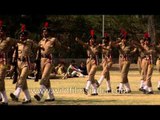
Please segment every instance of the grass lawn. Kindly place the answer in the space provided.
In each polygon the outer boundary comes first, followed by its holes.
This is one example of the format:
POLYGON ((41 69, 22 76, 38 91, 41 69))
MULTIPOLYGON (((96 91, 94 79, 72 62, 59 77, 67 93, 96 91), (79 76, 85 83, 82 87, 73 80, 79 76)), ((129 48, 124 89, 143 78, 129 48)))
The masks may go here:
MULTIPOLYGON (((129 80, 132 91, 131 93, 127 94, 118 94, 116 91, 116 86, 119 84, 120 80, 120 73, 117 69, 117 71, 111 70, 110 77, 111 77, 111 81, 112 93, 107 93, 105 92, 106 88, 106 81, 104 80, 102 84, 98 90, 99 95, 97 96, 85 95, 83 92, 83 88, 85 87, 86 83, 87 77, 83 78, 71 78, 63 80, 61 79, 51 79, 51 85, 54 91, 54 93, 56 100, 53 102, 44 102, 44 100, 47 96, 47 93, 45 93, 43 99, 39 102, 36 101, 33 96, 34 96, 35 92, 37 92, 40 86, 38 82, 34 82, 33 80, 29 79, 28 80, 28 85, 32 98, 32 103, 29 105, 160 105, 160 93, 157 89, 157 83, 160 78, 160 74, 155 70, 153 74, 152 79, 154 94, 150 95, 143 94, 143 93, 138 90, 139 88, 140 80, 140 76, 138 71, 132 70, 129 73, 129 80)), ((7 93, 9 100, 9 105, 21 105, 21 102, 23 98, 23 91, 21 94, 19 100, 19 102, 15 102, 11 101, 9 94, 15 90, 15 84, 12 84, 12 80, 8 79, 5 80, 6 84, 6 87, 7 93)), ((97 71, 96 75, 96 79, 99 79, 100 75, 100 71, 97 71)), ((89 92, 91 93, 91 88, 89 92)))

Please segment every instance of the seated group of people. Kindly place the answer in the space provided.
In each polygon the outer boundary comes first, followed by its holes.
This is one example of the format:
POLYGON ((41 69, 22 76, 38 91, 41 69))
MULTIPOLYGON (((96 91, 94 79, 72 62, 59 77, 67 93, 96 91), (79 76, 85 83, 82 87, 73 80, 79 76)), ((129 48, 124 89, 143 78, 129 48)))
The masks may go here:
MULTIPOLYGON (((56 78, 60 78, 64 79, 76 77, 85 77, 85 75, 89 75, 87 73, 86 65, 85 67, 85 62, 82 61, 79 66, 78 64, 77 66, 77 62, 76 64, 75 60, 71 60, 71 61, 68 67, 66 68, 65 64, 64 62, 60 62, 57 66, 54 67, 53 71, 50 75, 51 80, 52 79, 56 78)), ((35 74, 37 73, 33 70, 28 77, 28 79, 35 79, 35 74)), ((12 73, 8 72, 11 73, 6 75, 8 76, 5 77, 8 77, 12 79, 13 77, 13 75, 10 75, 14 73, 12 73)))

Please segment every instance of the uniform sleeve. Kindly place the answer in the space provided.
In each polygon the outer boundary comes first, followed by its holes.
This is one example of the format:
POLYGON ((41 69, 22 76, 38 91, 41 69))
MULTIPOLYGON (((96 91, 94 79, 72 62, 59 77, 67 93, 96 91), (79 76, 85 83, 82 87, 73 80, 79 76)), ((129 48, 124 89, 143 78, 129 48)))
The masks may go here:
POLYGON ((38 45, 35 41, 34 43, 34 40, 31 40, 32 47, 33 49, 37 49, 39 47, 39 43, 38 45))

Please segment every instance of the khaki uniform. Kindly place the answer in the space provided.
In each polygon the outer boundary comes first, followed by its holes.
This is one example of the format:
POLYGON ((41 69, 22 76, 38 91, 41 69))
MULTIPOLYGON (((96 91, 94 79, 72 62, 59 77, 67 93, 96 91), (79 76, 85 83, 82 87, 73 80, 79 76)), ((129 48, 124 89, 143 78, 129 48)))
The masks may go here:
MULTIPOLYGON (((141 92, 144 86, 144 73, 142 67, 143 67, 142 62, 142 60, 145 56, 145 52, 141 49, 138 47, 137 49, 139 54, 137 62, 138 67, 140 75, 141 75, 140 82, 140 87, 139 89, 141 92)), ((142 44, 141 47, 143 47, 142 44)))
POLYGON ((94 77, 96 73, 98 62, 97 55, 99 48, 98 50, 98 46, 87 46, 87 53, 88 57, 86 61, 86 65, 88 74, 89 76, 89 80, 91 80, 92 84, 96 82, 94 77))
MULTIPOLYGON (((23 40, 19 40, 17 44, 16 45, 18 49, 18 56, 17 60, 18 68, 18 79, 16 83, 16 91, 15 89, 14 93, 10 93, 10 98, 11 96, 12 101, 18 101, 18 99, 20 95, 21 91, 23 91, 24 95, 24 101, 22 103, 24 104, 29 103, 31 102, 31 98, 30 94, 28 90, 27 80, 26 80, 29 73, 31 69, 30 59, 33 51, 31 50, 33 50, 33 46, 39 47, 38 46, 38 45, 33 42, 33 41, 29 39, 25 39, 23 40)), ((15 49, 13 56, 14 59, 16 55, 16 51, 15 49)))
MULTIPOLYGON (((33 48, 34 48, 39 46, 32 41, 33 40, 28 39, 27 40, 21 43, 17 43, 18 49, 18 67, 19 77, 17 82, 16 87, 18 87, 22 88, 23 91, 27 89, 28 89, 27 82, 26 80, 29 73, 31 69, 31 61, 30 61, 32 53, 33 48)), ((15 57, 15 52, 14 55, 15 57)))
POLYGON ((156 59, 157 57, 156 63, 156 67, 158 72, 160 73, 160 45, 157 45, 156 48, 156 59))
MULTIPOLYGON (((142 67, 142 59, 144 56, 145 55, 143 51, 139 48, 138 49, 139 54, 138 58, 137 63, 140 75, 141 74, 143 74, 142 67)), ((143 47, 143 46, 142 45, 142 47, 143 47)))
POLYGON ((55 100, 52 88, 51 87, 50 79, 50 75, 52 71, 53 67, 53 58, 52 53, 53 53, 56 46, 61 46, 61 45, 58 40, 54 37, 50 37, 46 38, 42 38, 44 39, 40 40, 39 45, 42 49, 41 50, 41 72, 42 74, 40 82, 40 91, 39 93, 34 95, 34 98, 38 101, 40 101, 43 96, 44 93, 47 88, 48 91, 48 98, 44 101, 53 101, 55 100))
MULTIPOLYGON (((156 68, 159 74, 160 72, 160 44, 155 47, 156 49, 156 68)), ((159 91, 160 89, 160 77, 158 81, 158 86, 157 87, 159 91)))
POLYGON ((103 59, 102 60, 102 64, 103 70, 101 75, 106 76, 104 77, 108 80, 110 80, 110 75, 109 70, 111 67, 113 63, 112 60, 111 52, 112 50, 110 45, 106 45, 108 46, 103 46, 102 51, 103 59))
POLYGON ((49 78, 51 71, 52 73, 53 65, 53 58, 52 54, 54 50, 55 46, 60 45, 60 44, 56 38, 52 37, 51 37, 47 39, 45 39, 45 38, 40 41, 39 44, 42 48, 45 48, 41 50, 41 69, 42 75, 40 83, 40 85, 44 85, 47 89, 50 88, 51 88, 51 86, 49 78))
POLYGON ((111 46, 111 42, 108 43, 110 44, 106 44, 102 46, 102 68, 103 68, 100 79, 99 78, 98 82, 100 86, 105 78, 106 78, 107 82, 106 80, 107 85, 107 89, 106 92, 111 92, 110 76, 110 72, 109 71, 112 65, 112 58, 111 53, 112 49, 111 46))
POLYGON ((154 65, 153 61, 155 60, 153 60, 155 51, 153 47, 145 45, 144 47, 145 55, 142 59, 142 69, 144 73, 143 76, 145 82, 145 86, 144 89, 150 92, 152 91, 152 86, 151 79, 154 67, 153 65, 154 65))
POLYGON ((127 44, 123 45, 124 44, 119 43, 119 48, 118 46, 119 50, 119 61, 121 76, 121 81, 118 87, 118 92, 122 93, 123 89, 123 85, 125 88, 125 92, 127 93, 131 92, 130 83, 129 85, 128 75, 129 69, 131 62, 131 54, 135 52, 136 49, 134 47, 133 51, 131 48, 132 47, 127 44))
POLYGON ((0 41, 0 91, 4 91, 5 89, 5 84, 4 80, 5 78, 6 72, 9 66, 9 61, 11 61, 7 58, 9 58, 8 53, 11 48, 12 50, 12 48, 15 44, 16 43, 15 40, 9 37, 5 38, 7 39, 1 40, 0 41))
POLYGON ((119 62, 121 74, 121 83, 128 83, 128 74, 131 61, 130 56, 130 50, 131 52, 130 46, 126 45, 128 46, 124 46, 120 45, 119 50, 120 48, 119 52, 120 52, 119 58, 119 62))
POLYGON ((98 95, 97 90, 97 86, 99 86, 98 81, 94 79, 96 72, 98 63, 98 59, 99 45, 94 45, 96 44, 92 41, 93 39, 96 40, 93 38, 89 39, 93 42, 92 45, 90 45, 86 43, 83 42, 77 38, 76 37, 76 41, 80 44, 87 49, 87 57, 86 64, 87 72, 89 77, 87 81, 86 86, 84 89, 84 93, 87 95, 88 94, 88 90, 89 90, 91 83, 94 89, 93 90, 93 94, 90 95, 98 95))

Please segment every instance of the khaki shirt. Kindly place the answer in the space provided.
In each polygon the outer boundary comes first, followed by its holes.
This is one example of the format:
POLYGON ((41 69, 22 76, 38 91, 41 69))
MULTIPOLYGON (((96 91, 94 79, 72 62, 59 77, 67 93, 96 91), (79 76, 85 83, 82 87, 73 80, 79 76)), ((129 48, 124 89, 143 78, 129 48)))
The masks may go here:
POLYGON ((60 44, 57 39, 53 37, 50 37, 46 39, 44 37, 39 43, 39 44, 43 49, 42 48, 41 52, 43 55, 48 54, 52 54, 53 53, 56 46, 60 46, 60 44))
MULTIPOLYGON (((34 51, 32 50, 36 47, 38 47, 38 45, 37 44, 32 41, 34 40, 27 39, 27 40, 23 42, 17 43, 18 49, 18 58, 27 57, 28 57, 32 56, 34 51)), ((14 55, 15 57, 15 52, 14 55)))
POLYGON ((110 45, 104 45, 102 48, 102 52, 103 58, 106 58, 111 57, 111 53, 112 49, 110 45))
POLYGON ((9 53, 13 50, 14 45, 15 47, 16 41, 16 40, 12 38, 8 37, 7 38, 3 40, 1 38, 0 41, 0 63, 7 64, 9 64, 12 54, 10 57, 9 53))
POLYGON ((90 46, 88 45, 87 49, 87 53, 88 57, 92 58, 96 57, 97 53, 98 55, 99 50, 99 46, 90 46))
POLYGON ((12 47, 13 46, 16 44, 16 40, 12 38, 8 37, 4 40, 0 40, 0 52, 4 52, 7 53, 12 47))

